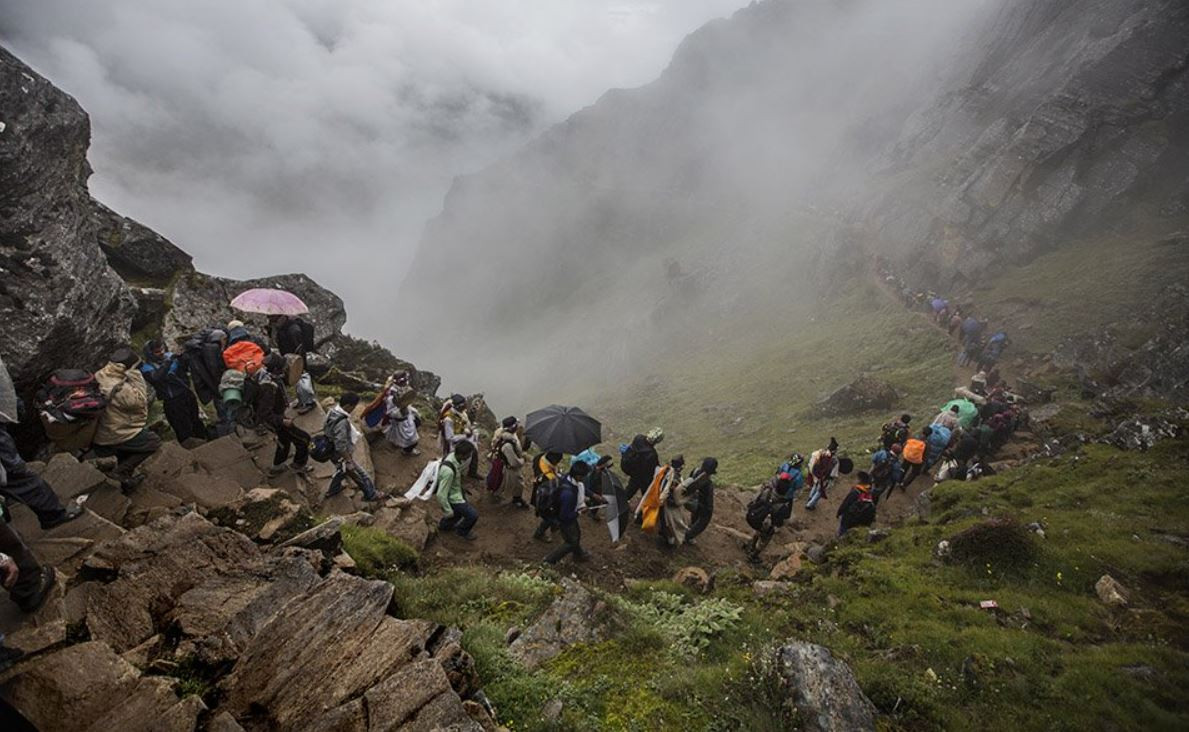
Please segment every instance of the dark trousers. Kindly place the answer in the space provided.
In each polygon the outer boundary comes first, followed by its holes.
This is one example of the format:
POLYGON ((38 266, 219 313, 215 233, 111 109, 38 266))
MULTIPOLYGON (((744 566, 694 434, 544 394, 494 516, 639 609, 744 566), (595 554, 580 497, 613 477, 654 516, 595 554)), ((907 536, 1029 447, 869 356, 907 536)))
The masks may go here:
POLYGON ((0 552, 9 555, 18 566, 19 574, 16 583, 8 590, 10 597, 19 607, 26 608, 34 601, 42 585, 42 567, 17 533, 4 520, 0 520, 0 552))
POLYGON ((462 536, 468 535, 478 519, 478 512, 466 502, 459 504, 451 504, 453 515, 442 518, 439 523, 439 531, 445 531, 452 530, 462 536))
POLYGON ((331 479, 326 496, 331 497, 341 492, 344 479, 348 476, 362 490, 367 500, 372 500, 377 494, 374 484, 366 472, 358 464, 353 464, 349 468, 342 459, 335 462, 336 470, 331 479))
POLYGON ((61 520, 66 513, 58 497, 46 482, 30 471, 17 450, 14 442, 6 429, 0 428, 0 461, 7 476, 7 483, 0 490, 0 494, 24 504, 34 511, 43 527, 61 520))
POLYGON ((558 530, 559 526, 558 522, 554 519, 548 519, 542 518, 534 534, 534 538, 540 539, 545 537, 546 533, 551 530, 555 531, 558 530))
POLYGON ((307 464, 310 439, 309 434, 295 426, 282 426, 276 429, 276 440, 277 444, 273 464, 279 466, 287 460, 292 446, 295 453, 293 462, 294 466, 299 468, 307 464))
POLYGON ((205 424, 201 420, 197 399, 191 392, 187 391, 179 395, 163 400, 163 410, 165 416, 179 443, 195 437, 204 439, 208 436, 205 424))
POLYGON ((902 463, 904 470, 904 476, 900 483, 900 488, 905 489, 920 475, 924 468, 923 463, 919 464, 913 463, 902 463))
POLYGON ((572 553, 577 558, 585 557, 585 552, 580 545, 581 533, 579 523, 576 519, 572 521, 561 523, 559 527, 564 543, 546 556, 545 561, 551 564, 558 562, 567 555, 572 553))
POLYGON ((135 436, 124 442, 113 445, 94 446, 95 453, 102 457, 116 456, 118 463, 118 471, 121 475, 130 476, 135 468, 158 450, 161 446, 161 438, 146 428, 135 436))

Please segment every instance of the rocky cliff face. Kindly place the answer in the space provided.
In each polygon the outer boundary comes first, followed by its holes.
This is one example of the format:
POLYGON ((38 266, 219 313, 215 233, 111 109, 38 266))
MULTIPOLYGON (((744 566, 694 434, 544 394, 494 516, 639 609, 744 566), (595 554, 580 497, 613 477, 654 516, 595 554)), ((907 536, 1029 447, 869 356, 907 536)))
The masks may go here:
MULTIPOLYGON (((162 335, 170 344, 204 327, 222 324, 235 317, 263 326, 263 318, 250 319, 227 305, 239 291, 253 287, 278 287, 294 292, 308 304, 318 340, 334 344, 351 342, 342 332, 347 317, 342 299, 302 273, 239 281, 195 272, 190 256, 158 233, 94 200, 88 193, 90 124, 86 112, 69 96, 0 47, 0 323, 0 349, 21 395, 27 398, 55 367, 98 368, 115 345, 162 335)), ((437 377, 400 362, 416 374, 415 383, 428 393, 437 386, 437 377)), ((384 364, 398 361, 388 353, 384 364)))
POLYGON ((532 353, 536 326, 556 315, 559 333, 576 320, 627 323, 627 313, 652 307, 664 282, 663 257, 707 261, 711 252, 731 252, 714 277, 719 292, 759 293, 780 277, 808 283, 846 246, 879 251, 912 263, 912 272, 932 285, 945 284, 1111 227, 1141 227, 1164 232, 1189 225, 1189 89, 1189 6, 1177 0, 1008 0, 979 4, 936 4, 934 16, 908 20, 880 12, 880 3, 811 3, 765 0, 687 37, 660 79, 640 89, 610 92, 509 159, 456 182, 441 215, 430 224, 401 297, 402 308, 433 297, 443 281, 454 283, 452 298, 439 298, 440 316, 456 329, 505 336, 523 353, 532 353))
POLYGON ((898 183, 869 209, 867 222, 884 245, 936 264, 941 277, 971 277, 997 262, 1022 259, 1087 234, 1136 228, 1168 231, 1189 222, 1189 5, 1176 1, 1099 0, 1091 3, 1060 0, 1017 0, 1007 4, 969 50, 972 65, 950 79, 950 88, 912 118, 888 156, 883 176, 898 183))
POLYGON ((90 131, 88 117, 76 102, 4 50, 0 48, 0 311, 4 325, 0 329, 0 346, 19 391, 27 392, 56 366, 77 363, 80 356, 91 363, 117 343, 127 341, 135 304, 128 288, 108 264, 98 245, 101 227, 85 183, 91 171, 86 159, 90 131))

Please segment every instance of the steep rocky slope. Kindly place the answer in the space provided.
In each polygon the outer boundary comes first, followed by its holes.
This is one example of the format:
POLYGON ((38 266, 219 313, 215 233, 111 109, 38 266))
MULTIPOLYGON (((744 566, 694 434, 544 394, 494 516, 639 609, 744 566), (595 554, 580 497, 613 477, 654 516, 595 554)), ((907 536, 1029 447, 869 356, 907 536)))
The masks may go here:
MULTIPOLYGON (((978 4, 912 4, 899 13, 881 13, 880 4, 765 0, 689 35, 659 80, 637 90, 611 91, 507 160, 457 181, 440 216, 431 222, 400 298, 405 308, 421 301, 447 280, 455 286, 437 306, 455 328, 505 336, 522 357, 508 365, 525 367, 541 357, 530 322, 564 335, 574 320, 618 323, 599 337, 612 350, 641 331, 633 316, 654 311, 673 288, 660 264, 667 256, 707 269, 711 295, 684 301, 681 309, 698 313, 689 334, 704 334, 706 325, 738 316, 739 302, 758 301, 767 290, 798 296, 852 250, 880 251, 896 258, 920 283, 947 288, 1005 262, 1016 262, 1102 230, 1141 230, 1159 236, 1189 225, 1189 90, 1189 7, 1175 0, 1007 0, 978 4)), ((686 328, 665 314, 670 328, 686 328)))
MULTIPOLYGON (((89 117, 76 101, 0 47, 0 312, 3 316, 0 346, 20 394, 27 398, 54 368, 66 367, 97 369, 115 344, 162 335, 170 345, 201 328, 245 317, 227 306, 233 296, 248 287, 279 287, 297 293, 309 306, 317 340, 324 343, 323 352, 332 356, 338 348, 377 353, 366 379, 382 379, 384 370, 396 366, 417 370, 376 345, 369 346, 343 334, 347 316, 342 300, 304 274, 291 274, 241 281, 195 272, 189 256, 158 233, 107 208, 90 197, 86 183, 91 171, 86 156, 90 138, 89 117)), ((415 375, 414 384, 431 395, 440 381, 432 373, 415 375)))

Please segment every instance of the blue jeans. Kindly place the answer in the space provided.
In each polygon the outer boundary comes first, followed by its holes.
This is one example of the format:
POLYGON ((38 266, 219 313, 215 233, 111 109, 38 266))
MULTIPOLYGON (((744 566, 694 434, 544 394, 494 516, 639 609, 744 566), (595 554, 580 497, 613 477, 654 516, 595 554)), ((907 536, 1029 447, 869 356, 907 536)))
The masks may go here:
POLYGON ((439 531, 445 531, 452 529, 461 536, 468 535, 478 519, 478 513, 468 502, 451 504, 452 515, 444 517, 439 521, 439 531))
POLYGON ((818 502, 826 496, 823 482, 817 482, 812 488, 806 504, 806 509, 810 510, 814 510, 818 502))
POLYGON ((336 464, 336 470, 331 479, 326 496, 329 497, 341 493, 343 480, 349 476, 355 484, 361 488, 366 500, 373 500, 376 495, 376 490, 370 477, 358 465, 354 464, 348 469, 344 462, 339 460, 336 464))

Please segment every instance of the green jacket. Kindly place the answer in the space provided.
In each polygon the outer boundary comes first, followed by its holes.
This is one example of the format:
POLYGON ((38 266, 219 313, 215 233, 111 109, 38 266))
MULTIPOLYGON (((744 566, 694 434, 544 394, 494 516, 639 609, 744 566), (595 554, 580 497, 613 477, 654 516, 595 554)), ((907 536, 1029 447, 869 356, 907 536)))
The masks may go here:
POLYGON ((437 478, 437 487, 435 492, 439 502, 446 513, 453 513, 452 504, 461 504, 467 502, 462 486, 463 477, 461 468, 455 456, 452 452, 442 463, 437 478))

